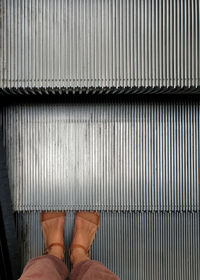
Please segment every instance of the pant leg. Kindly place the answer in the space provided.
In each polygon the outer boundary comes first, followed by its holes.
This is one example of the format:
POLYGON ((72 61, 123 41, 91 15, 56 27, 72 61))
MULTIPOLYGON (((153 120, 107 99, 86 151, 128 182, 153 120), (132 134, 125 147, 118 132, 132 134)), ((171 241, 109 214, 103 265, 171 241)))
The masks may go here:
POLYGON ((70 280, 89 280, 93 279, 98 280, 119 280, 119 279, 115 274, 108 270, 105 266, 100 263, 96 261, 88 260, 81 262, 74 267, 71 272, 70 276, 70 280))
POLYGON ((68 270, 66 266, 63 261, 62 261, 56 257, 51 255, 45 255, 40 257, 34 258, 29 261, 25 267, 22 276, 18 279, 21 280, 34 280, 38 279, 47 280, 62 280, 66 279, 68 274, 68 270))

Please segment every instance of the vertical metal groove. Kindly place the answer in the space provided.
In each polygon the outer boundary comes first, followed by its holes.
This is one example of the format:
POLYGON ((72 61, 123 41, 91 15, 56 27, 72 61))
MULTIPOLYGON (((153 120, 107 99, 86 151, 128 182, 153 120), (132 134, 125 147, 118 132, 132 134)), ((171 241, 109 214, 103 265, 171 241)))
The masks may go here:
POLYGON ((140 211, 199 211, 199 164, 200 160, 199 151, 199 130, 200 106, 198 101, 183 101, 178 102, 172 100, 168 102, 139 102, 114 104, 110 103, 102 104, 95 103, 89 104, 22 104, 6 106, 3 111, 3 124, 4 142, 6 149, 8 170, 14 210, 18 211, 25 210, 57 209, 70 210, 88 209, 140 211))
MULTIPOLYGON (((199 213, 126 213, 101 212, 99 228, 93 245, 91 251, 91 258, 101 262, 123 280, 136 279, 151 280, 163 279, 190 280, 197 280, 200 276, 199 261, 200 263, 200 240, 199 213)), ((43 251, 43 242, 40 224, 39 212, 32 212, 30 213, 18 213, 16 217, 19 243, 21 244, 22 260, 22 269, 30 258, 41 255, 43 251)), ((72 239, 74 215, 73 212, 67 212, 64 237, 66 249, 67 252, 72 239)), ((66 262, 69 266, 68 254, 66 253, 66 262)))
POLYGON ((168 0, 160 1, 156 0, 150 1, 113 0, 109 1, 96 0, 80 1, 35 0, 27 1, 2 0, 0 12, 1 23, 0 32, 1 39, 0 52, 0 87, 92 87, 101 87, 152 86, 166 87, 173 86, 194 86, 200 86, 200 74, 199 70, 200 60, 199 50, 200 46, 199 42, 200 34, 199 20, 200 10, 199 0, 188 0, 174 1, 168 0))

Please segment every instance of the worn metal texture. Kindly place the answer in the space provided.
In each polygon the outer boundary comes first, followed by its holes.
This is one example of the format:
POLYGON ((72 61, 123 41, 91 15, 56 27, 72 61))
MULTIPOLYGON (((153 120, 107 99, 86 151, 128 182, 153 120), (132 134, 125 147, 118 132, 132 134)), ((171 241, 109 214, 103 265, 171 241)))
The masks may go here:
MULTIPOLYGON (((200 217, 200 213, 126 213, 101 212, 99 228, 91 252, 91 258, 100 261, 123 280, 161 280, 159 279, 167 280, 171 279, 178 280, 199 280, 200 276, 200 225, 199 221, 200 217)), ((17 220, 18 238, 21 245, 22 265, 22 269, 30 258, 41 255, 43 251, 43 243, 40 223, 39 212, 32 212, 28 213, 21 213, 17 214, 17 220)), ((66 256, 68 256, 68 251, 72 238, 74 215, 73 213, 67 213, 66 218, 64 238, 66 249, 66 256)))
POLYGON ((199 147, 200 143, 200 102, 186 101, 182 100, 174 101, 172 97, 170 102, 148 102, 142 101, 127 103, 95 103, 19 104, 3 107, 3 124, 4 144, 6 148, 7 164, 14 211, 43 209, 62 210, 97 209, 101 210, 156 211, 199 211, 200 193, 199 195, 200 157, 199 147))
POLYGON ((99 0, 74 1, 68 0, 0 0, 0 87, 85 87, 138 86, 198 86, 200 82, 200 57, 199 53, 200 45, 200 7, 199 0, 150 0, 111 0, 107 1, 99 0))
MULTIPOLYGON (((30 97, 28 96, 34 97, 45 96, 58 98, 58 97, 67 95, 80 96, 89 96, 93 95, 97 96, 98 95, 107 96, 114 95, 117 100, 117 96, 131 95, 135 96, 139 94, 144 95, 173 95, 200 95, 200 86, 194 87, 117 87, 119 88, 113 87, 87 87, 89 88, 84 87, 80 88, 81 87, 71 87, 65 88, 67 87, 57 88, 28 88, 30 87, 22 88, 0 88, 0 98, 5 99, 6 96, 10 101, 14 99, 18 100, 21 98, 30 97)), ((54 100, 57 101, 57 99, 54 100)))

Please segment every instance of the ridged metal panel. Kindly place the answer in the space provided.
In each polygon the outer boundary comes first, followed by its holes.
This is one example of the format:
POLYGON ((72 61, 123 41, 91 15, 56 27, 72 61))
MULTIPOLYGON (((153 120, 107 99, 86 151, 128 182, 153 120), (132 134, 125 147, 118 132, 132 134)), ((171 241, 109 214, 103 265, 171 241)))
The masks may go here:
POLYGON ((29 0, 1 0, 0 33, 0 87, 58 87, 123 86, 200 86, 200 57, 199 53, 200 45, 200 28, 199 24, 200 10, 199 0, 150 0, 111 0, 107 1, 99 0, 29 0))
MULTIPOLYGON (((101 214, 100 225, 91 252, 91 257, 101 262, 120 277, 121 280, 161 280, 159 279, 167 280, 171 279, 178 280, 200 280, 200 222, 200 213, 119 213, 103 212, 101 214)), ((30 258, 41 255, 43 251, 43 243, 39 215, 38 211, 30 213, 17 213, 17 222, 19 243, 21 244, 22 260, 22 268, 30 258)), ((73 213, 67 213, 65 227, 65 232, 64 237, 66 249, 66 256, 68 256, 68 249, 72 240, 73 224, 74 217, 73 213)))
POLYGON ((123 87, 117 87, 119 88, 113 87, 110 88, 106 87, 95 87, 97 88, 91 87, 87 88, 85 87, 79 88, 81 87, 74 87, 64 88, 66 87, 58 88, 0 88, 0 96, 3 100, 7 97, 12 98, 11 102, 16 97, 18 100, 20 95, 23 99, 30 96, 51 96, 58 97, 53 101, 58 101, 59 96, 78 95, 107 95, 114 95, 116 100, 118 95, 134 95, 134 96, 139 94, 144 95, 144 94, 151 95, 159 94, 162 95, 164 94, 169 95, 169 94, 184 95, 188 94, 193 95, 200 94, 200 86, 196 87, 123 87))
POLYGON ((68 103, 58 104, 20 104, 7 106, 3 110, 3 124, 4 142, 6 149, 8 170, 14 210, 30 210, 53 209, 71 210, 88 209, 113 210, 145 210, 200 211, 199 205, 200 147, 200 105, 199 101, 174 101, 168 102, 153 102, 109 103, 103 104, 94 103, 86 104, 68 103))

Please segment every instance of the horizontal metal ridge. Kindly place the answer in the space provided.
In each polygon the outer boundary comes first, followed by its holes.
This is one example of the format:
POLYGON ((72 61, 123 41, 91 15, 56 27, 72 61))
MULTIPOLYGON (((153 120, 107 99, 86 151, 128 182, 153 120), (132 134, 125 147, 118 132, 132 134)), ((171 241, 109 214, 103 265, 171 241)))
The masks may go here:
POLYGON ((143 211, 200 211, 199 203, 200 197, 199 189, 200 163, 200 101, 192 102, 182 100, 174 101, 172 97, 169 102, 146 102, 116 103, 85 103, 19 104, 7 106, 3 109, 3 124, 4 144, 6 148, 8 172, 14 210, 40 210, 44 209, 59 210, 76 210, 85 209, 143 211))
POLYGON ((200 86, 200 80, 200 25, 200 7, 199 0, 182 0, 178 1, 168 0, 161 1, 157 0, 112 0, 108 1, 98 0, 88 0, 84 1, 76 0, 29 0, 1 0, 0 5, 0 87, 78 87, 90 87, 149 86, 181 86, 200 86))
MULTIPOLYGON (((122 213, 100 212, 100 223, 91 252, 91 258, 100 261, 108 268, 120 277, 121 280, 167 280, 171 279, 178 280, 200 280, 200 222, 200 213, 122 213)), ((27 213, 17 213, 16 220, 18 234, 18 238, 21 250, 22 262, 22 270, 26 263, 30 258, 40 256, 44 249, 40 223, 39 212, 31 212, 27 213)), ((68 250, 72 239, 74 214, 69 212, 66 216, 64 235, 64 239, 66 250, 66 258, 68 255, 68 250)), ((67 258, 66 261, 69 268, 69 259, 67 258)))
POLYGON ((119 87, 118 88, 114 87, 109 88, 107 87, 95 87, 97 88, 91 87, 87 88, 85 87, 81 88, 79 87, 71 88, 73 87, 68 88, 64 87, 60 88, 22 88, 0 88, 0 96, 18 97, 21 96, 52 96, 75 95, 122 95, 153 94, 180 94, 184 95, 187 94, 200 94, 200 86, 196 87, 151 87, 119 87))

